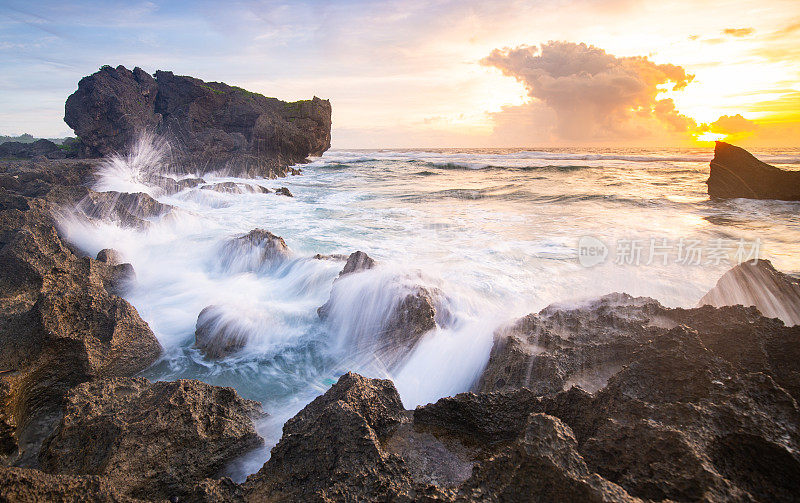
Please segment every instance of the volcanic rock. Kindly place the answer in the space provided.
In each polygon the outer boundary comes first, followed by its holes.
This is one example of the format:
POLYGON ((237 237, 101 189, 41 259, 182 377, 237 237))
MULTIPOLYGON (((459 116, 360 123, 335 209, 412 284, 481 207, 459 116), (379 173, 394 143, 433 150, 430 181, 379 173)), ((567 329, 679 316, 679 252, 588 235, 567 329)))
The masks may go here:
POLYGON ((737 265, 724 274, 718 281, 715 287, 700 299, 699 305, 709 305, 717 307, 737 305, 754 306, 765 316, 771 318, 778 318, 788 325, 795 325, 800 324, 800 280, 777 271, 768 260, 746 261, 737 265))
POLYGON ((320 155, 330 147, 331 106, 329 101, 317 98, 289 103, 221 83, 205 81, 158 70, 153 78, 138 67, 131 71, 122 66, 115 68, 105 66, 99 71, 80 80, 77 91, 68 98, 65 108, 65 120, 82 139, 87 155, 100 156, 122 151, 134 143, 143 132, 154 132, 167 138, 171 146, 173 162, 205 171, 222 170, 235 174, 270 177, 287 174, 289 165, 304 162, 307 157, 320 155))
POLYGON ((793 201, 800 201, 800 172, 783 170, 760 161, 744 149, 719 141, 715 145, 715 155, 710 164, 710 176, 707 182, 709 195, 713 198, 734 198, 771 199, 793 201))
POLYGON ((201 479, 214 476, 232 459, 264 443, 255 432, 252 419, 264 416, 260 404, 240 398, 233 389, 212 386, 195 380, 151 383, 143 378, 115 378, 92 381, 73 388, 68 394, 64 416, 52 437, 47 440, 40 455, 42 467, 52 473, 75 475, 104 475, 113 481, 115 486, 130 496, 146 499, 184 498, 201 479))

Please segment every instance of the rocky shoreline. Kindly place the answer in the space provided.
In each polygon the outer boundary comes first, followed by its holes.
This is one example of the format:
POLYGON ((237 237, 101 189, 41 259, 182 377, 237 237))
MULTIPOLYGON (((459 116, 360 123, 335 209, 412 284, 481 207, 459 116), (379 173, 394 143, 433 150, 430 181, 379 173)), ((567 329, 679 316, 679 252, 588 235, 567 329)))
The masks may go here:
MULTIPOLYGON (((89 159, 37 159, 0 161, 0 501, 565 501, 794 501, 800 491, 800 332, 793 317, 800 311, 800 290, 795 279, 780 273, 764 260, 732 269, 695 309, 669 309, 652 299, 614 293, 577 305, 553 305, 515 321, 497 331, 488 364, 472 391, 406 411, 392 382, 348 373, 284 424, 282 437, 263 466, 239 485, 219 474, 228 463, 263 444, 253 423, 265 416, 260 404, 241 398, 234 390, 193 380, 153 383, 136 375, 160 358, 161 345, 133 306, 119 295, 136 272, 112 250, 103 250, 94 258, 85 256, 60 234, 56 218, 77 208, 81 216, 140 227, 172 210, 148 195, 92 190, 97 161, 89 159), (743 294, 727 298, 732 284, 743 294)), ((187 131, 201 109, 215 118, 180 138, 184 149, 172 168, 198 157, 212 159, 207 169, 228 168, 245 158, 241 174, 286 175, 289 164, 329 146, 330 108, 327 104, 327 131, 275 138, 279 118, 301 132, 325 127, 325 105, 313 101, 298 106, 298 114, 236 88, 160 72, 154 78, 137 69, 107 68, 84 80, 67 106, 87 155, 107 154, 131 143, 135 130, 187 131), (249 131, 227 114, 250 99, 249 131), (306 107, 323 112, 321 121, 309 127, 306 107), (96 105, 108 121, 82 119, 96 105), (140 108, 133 115, 107 109, 110 104, 140 108), (211 137, 235 149, 208 151, 211 137)), ((446 294, 432 288, 402 283, 391 318, 382 321, 381 338, 373 349, 390 365, 400 362, 428 329, 449 324, 446 294)), ((237 351, 240 334, 210 305, 197 319, 196 344, 211 359, 237 351)), ((285 242, 265 229, 255 229, 225 245, 251 250, 255 268, 287 254, 285 242)), ((328 301, 317 311, 321 318, 337 317, 337 296, 356 275, 378 266, 367 254, 356 252, 349 256, 314 257, 345 262, 328 301)), ((264 190, 232 184, 206 185, 202 179, 158 177, 158 186, 168 194, 194 185, 222 192, 264 190)), ((367 343, 353 333, 354 348, 367 343)))

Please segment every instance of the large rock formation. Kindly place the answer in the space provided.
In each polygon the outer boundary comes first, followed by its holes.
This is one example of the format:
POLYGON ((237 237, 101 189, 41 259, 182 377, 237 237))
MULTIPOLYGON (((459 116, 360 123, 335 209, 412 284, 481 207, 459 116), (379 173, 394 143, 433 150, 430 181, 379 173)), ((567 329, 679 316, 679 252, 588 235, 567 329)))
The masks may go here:
POLYGON ((715 155, 710 164, 710 176, 707 182, 709 195, 713 198, 735 198, 770 199, 796 201, 800 200, 800 172, 783 170, 760 161, 744 149, 722 142, 717 141, 715 148, 715 155))
POLYGON ((51 213, 65 207, 71 207, 89 190, 82 187, 91 172, 91 164, 61 161, 44 163, 3 164, 0 173, 0 334, 0 409, 0 442, 4 464, 36 466, 36 456, 42 439, 52 431, 60 416, 65 395, 73 386, 100 377, 130 376, 149 366, 160 354, 161 348, 153 333, 131 305, 116 295, 123 281, 130 276, 130 268, 107 260, 100 261, 81 256, 60 238, 51 213))
POLYGON ((204 81, 163 71, 156 72, 154 78, 137 67, 132 72, 121 65, 115 68, 106 65, 96 73, 81 80, 77 91, 67 99, 64 119, 82 140, 86 155, 100 156, 122 151, 133 144, 144 131, 156 132, 168 140, 172 149, 172 161, 178 165, 190 165, 193 171, 225 170, 231 173, 263 176, 284 175, 288 165, 304 161, 309 156, 320 155, 330 147, 331 108, 329 101, 317 98, 289 103, 221 83, 204 81))
POLYGON ((127 495, 144 499, 185 499, 195 484, 205 478, 214 476, 232 459, 264 443, 255 431, 251 419, 263 416, 260 404, 240 398, 233 389, 216 387, 194 380, 152 383, 140 378, 119 378, 93 381, 73 388, 68 395, 64 416, 53 436, 47 440, 40 455, 42 467, 48 472, 71 475, 105 475, 116 487, 127 495))
POLYGON ((768 260, 746 261, 737 265, 723 275, 718 281, 714 288, 700 299, 699 305, 711 305, 717 307, 737 305, 754 306, 765 316, 771 318, 778 318, 788 325, 800 325, 800 280, 794 278, 776 270, 768 260))
POLYGON ((41 139, 31 143, 11 142, 7 142, 0 144, 0 158, 33 158, 42 157, 50 159, 62 159, 73 156, 78 152, 65 148, 63 149, 51 141, 45 139, 41 139))

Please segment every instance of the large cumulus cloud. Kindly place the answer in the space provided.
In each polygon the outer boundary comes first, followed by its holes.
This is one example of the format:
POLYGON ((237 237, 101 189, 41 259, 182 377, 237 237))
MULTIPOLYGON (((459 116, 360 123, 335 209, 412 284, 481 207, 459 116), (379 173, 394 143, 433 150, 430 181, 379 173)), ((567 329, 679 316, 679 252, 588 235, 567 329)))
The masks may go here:
POLYGON ((617 57, 591 45, 555 41, 538 46, 525 46, 495 50, 481 63, 500 69, 504 74, 515 78, 524 84, 532 100, 528 104, 516 107, 508 107, 494 117, 500 133, 520 136, 535 135, 530 141, 607 141, 659 136, 679 132, 685 133, 696 127, 694 120, 679 114, 672 99, 658 97, 663 90, 678 90, 683 88, 694 78, 681 67, 670 64, 657 64, 645 57, 617 57))

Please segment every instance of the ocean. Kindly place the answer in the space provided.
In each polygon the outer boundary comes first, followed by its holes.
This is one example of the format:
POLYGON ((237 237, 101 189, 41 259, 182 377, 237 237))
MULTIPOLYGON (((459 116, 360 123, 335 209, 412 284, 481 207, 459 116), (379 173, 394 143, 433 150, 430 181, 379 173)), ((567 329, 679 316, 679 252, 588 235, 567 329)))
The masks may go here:
MULTIPOLYGON (((554 303, 573 303, 615 291, 653 298, 668 306, 693 307, 731 265, 758 255, 788 274, 800 273, 800 203, 745 200, 709 201, 705 183, 714 149, 490 149, 332 150, 302 166, 302 176, 250 180, 204 175, 207 184, 231 181, 270 188, 287 187, 295 197, 256 193, 222 193, 195 187, 169 196, 145 182, 144 173, 160 171, 161 157, 146 144, 136 153, 103 166, 95 189, 147 193, 176 209, 141 229, 65 217, 60 227, 73 244, 92 255, 104 248, 116 248, 135 268, 136 280, 124 294, 154 331, 164 348, 163 358, 143 374, 154 381, 193 378, 235 388, 242 396, 261 402, 270 416, 258 426, 268 446, 239 460, 227 472, 238 480, 260 468, 281 435, 281 425, 346 371, 393 379, 407 409, 470 389, 486 364, 497 327, 554 303), (365 342, 374 339, 398 298, 419 285, 441 294, 448 317, 398 361, 381 361, 365 342), (198 313, 207 306, 215 306, 248 337, 245 348, 226 359, 208 361, 193 345, 198 313), (251 255, 236 255, 225 242, 259 227, 283 237, 291 252, 289 259, 263 264, 251 255), (345 262, 314 258, 315 254, 349 254, 359 249, 369 254, 380 266, 347 279, 333 314, 324 320, 317 316, 345 262)), ((753 151, 758 158, 785 169, 800 169, 800 149, 753 151)))

